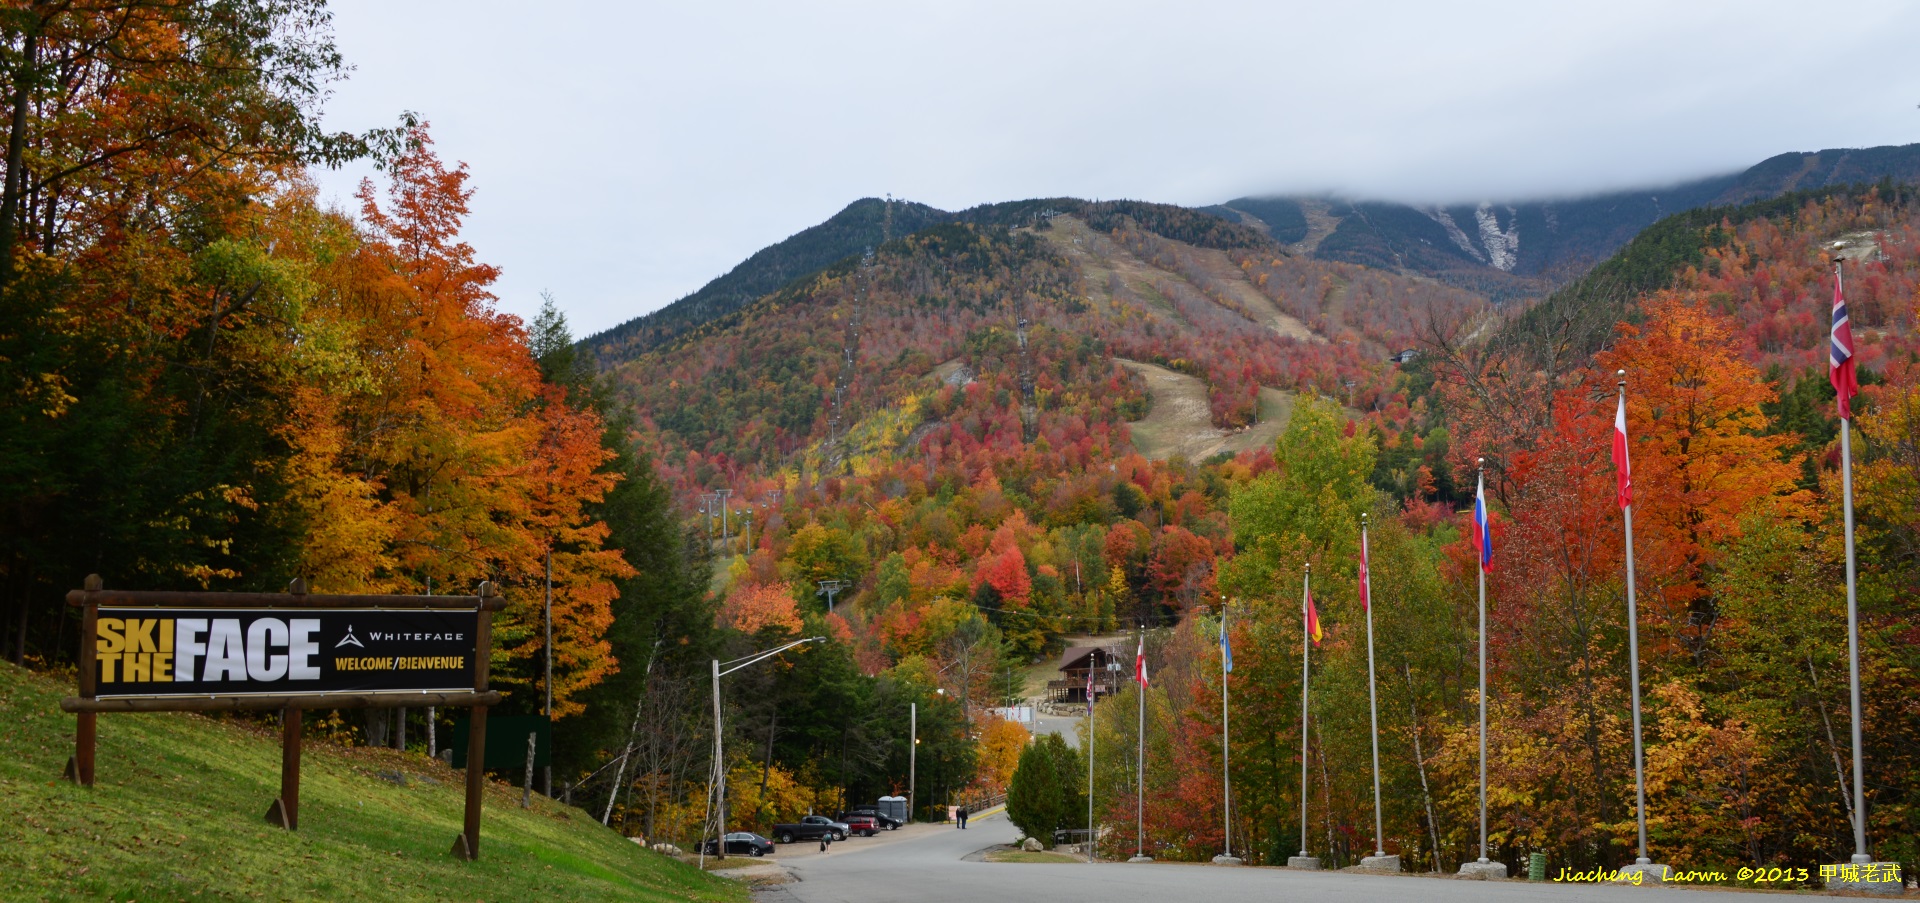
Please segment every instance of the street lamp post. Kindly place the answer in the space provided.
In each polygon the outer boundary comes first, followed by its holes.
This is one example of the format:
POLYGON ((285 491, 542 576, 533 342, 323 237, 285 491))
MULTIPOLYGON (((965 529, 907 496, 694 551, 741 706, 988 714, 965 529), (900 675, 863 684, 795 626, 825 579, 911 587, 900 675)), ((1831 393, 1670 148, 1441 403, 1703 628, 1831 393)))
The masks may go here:
POLYGON ((916 800, 917 764, 917 702, 910 703, 910 775, 908 793, 908 805, 907 820, 910 824, 914 819, 916 800))
MULTIPOLYGON (((723 671, 721 661, 712 660, 712 690, 714 714, 714 762, 709 797, 714 813, 716 858, 725 858, 725 833, 724 826, 726 814, 726 773, 724 764, 722 712, 719 681, 721 677, 762 661, 787 650, 808 643, 825 641, 825 637, 817 636, 794 641, 774 649, 752 654, 725 664, 732 665, 723 671)), ((705 844, 701 846, 700 863, 704 868, 705 844)))

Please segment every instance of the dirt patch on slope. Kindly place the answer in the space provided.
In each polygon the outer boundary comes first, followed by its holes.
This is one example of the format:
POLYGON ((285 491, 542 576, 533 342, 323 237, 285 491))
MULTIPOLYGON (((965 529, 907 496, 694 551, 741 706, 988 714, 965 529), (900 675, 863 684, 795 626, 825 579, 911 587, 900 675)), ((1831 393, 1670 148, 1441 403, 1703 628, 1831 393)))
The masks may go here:
POLYGON ((1301 200, 1299 204, 1310 228, 1306 237, 1290 246, 1291 250, 1303 256, 1311 256, 1321 242, 1337 228, 1340 221, 1331 215, 1329 202, 1322 200, 1301 200))
POLYGON ((1160 461, 1179 455, 1195 463, 1222 452, 1234 454, 1271 445, 1285 426, 1292 409, 1291 393, 1264 387, 1260 390, 1260 422, 1244 430, 1226 431, 1212 425, 1206 384, 1200 379, 1149 363, 1120 359, 1116 362, 1145 378, 1153 402, 1146 418, 1128 424, 1136 447, 1145 457, 1160 461))

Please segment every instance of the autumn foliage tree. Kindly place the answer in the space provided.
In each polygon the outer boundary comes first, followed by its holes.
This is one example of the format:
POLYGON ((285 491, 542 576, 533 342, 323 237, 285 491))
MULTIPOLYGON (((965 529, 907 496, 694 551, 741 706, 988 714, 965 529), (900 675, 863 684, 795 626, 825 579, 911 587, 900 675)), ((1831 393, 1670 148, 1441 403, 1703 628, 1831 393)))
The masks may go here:
MULTIPOLYGON (((1628 427, 1634 468, 1637 554, 1642 580, 1642 604, 1670 626, 1668 634, 1694 655, 1702 655, 1712 635, 1713 611, 1704 583, 1721 547, 1738 536, 1747 515, 1802 521, 1808 514, 1808 495, 1796 489, 1799 461, 1788 454, 1796 437, 1768 431, 1762 405, 1775 399, 1775 387, 1741 357, 1732 320, 1709 309, 1702 299, 1668 291, 1646 299, 1647 322, 1637 326, 1623 324, 1615 348, 1596 357, 1602 370, 1625 369, 1628 381, 1628 427)), ((1599 374, 1592 382, 1604 387, 1607 381, 1599 374)))

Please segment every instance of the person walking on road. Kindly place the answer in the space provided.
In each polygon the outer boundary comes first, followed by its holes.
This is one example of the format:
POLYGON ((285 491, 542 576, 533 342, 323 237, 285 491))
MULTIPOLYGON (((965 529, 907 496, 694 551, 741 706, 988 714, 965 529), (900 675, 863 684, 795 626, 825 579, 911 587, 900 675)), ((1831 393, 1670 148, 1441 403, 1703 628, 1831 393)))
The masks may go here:
POLYGON ((969 815, 969 811, 966 806, 961 806, 958 810, 958 827, 963 830, 967 828, 967 822, 969 815))

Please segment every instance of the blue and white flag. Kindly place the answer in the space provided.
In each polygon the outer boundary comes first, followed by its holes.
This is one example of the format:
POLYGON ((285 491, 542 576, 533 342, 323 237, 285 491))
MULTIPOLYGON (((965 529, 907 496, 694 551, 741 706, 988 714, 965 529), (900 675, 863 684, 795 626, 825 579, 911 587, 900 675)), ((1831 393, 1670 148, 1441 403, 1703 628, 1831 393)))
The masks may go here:
POLYGON ((1481 571, 1491 573, 1492 555, 1490 528, 1490 515, 1486 504, 1484 492, 1484 475, 1480 475, 1477 487, 1473 517, 1475 532, 1475 541, 1479 554, 1481 571))
POLYGON ((1220 643, 1223 667, 1223 673, 1232 673, 1232 655, 1228 630, 1226 609, 1223 602, 1221 611, 1222 615, 1220 627, 1220 643))

